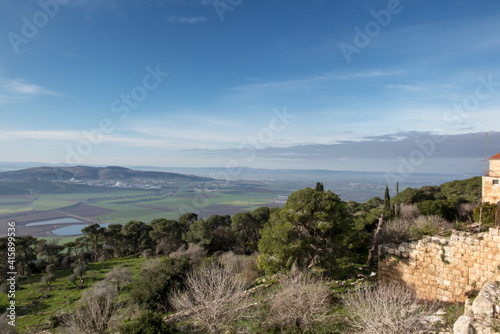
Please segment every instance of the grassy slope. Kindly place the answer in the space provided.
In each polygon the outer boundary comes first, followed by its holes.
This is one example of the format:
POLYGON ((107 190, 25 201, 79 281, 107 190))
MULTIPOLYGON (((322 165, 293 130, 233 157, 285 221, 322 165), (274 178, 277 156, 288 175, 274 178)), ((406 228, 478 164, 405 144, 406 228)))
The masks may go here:
MULTIPOLYGON (((120 258, 107 261, 104 263, 104 267, 99 263, 94 263, 89 265, 85 276, 86 278, 82 288, 76 286, 66 278, 73 273, 68 270, 60 270, 55 273, 56 279, 49 288, 46 284, 41 282, 42 275, 37 275, 27 278, 22 284, 23 288, 16 291, 16 309, 17 315, 16 322, 16 326, 20 333, 25 333, 30 328, 47 328, 52 315, 59 315, 65 312, 69 312, 74 308, 75 302, 80 299, 82 292, 104 278, 106 274, 115 266, 128 266, 131 270, 135 278, 144 260, 143 258, 120 258)), ((0 294, 0 312, 4 312, 8 304, 7 294, 0 294)), ((124 289, 123 294, 124 298, 128 295, 129 291, 124 289)))

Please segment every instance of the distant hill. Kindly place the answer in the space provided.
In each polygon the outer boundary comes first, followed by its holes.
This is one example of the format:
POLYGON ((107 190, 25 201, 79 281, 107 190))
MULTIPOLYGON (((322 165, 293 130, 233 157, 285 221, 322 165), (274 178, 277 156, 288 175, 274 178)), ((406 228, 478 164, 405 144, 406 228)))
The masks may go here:
POLYGON ((140 171, 122 167, 117 167, 113 166, 107 167, 91 167, 87 166, 65 167, 47 167, 36 167, 19 170, 4 172, 0 172, 0 180, 11 181, 67 181, 71 179, 80 180, 84 181, 88 180, 99 181, 97 180, 108 181, 112 180, 121 181, 125 181, 141 179, 159 180, 163 181, 192 182, 208 181, 210 178, 167 172, 145 171, 140 171))

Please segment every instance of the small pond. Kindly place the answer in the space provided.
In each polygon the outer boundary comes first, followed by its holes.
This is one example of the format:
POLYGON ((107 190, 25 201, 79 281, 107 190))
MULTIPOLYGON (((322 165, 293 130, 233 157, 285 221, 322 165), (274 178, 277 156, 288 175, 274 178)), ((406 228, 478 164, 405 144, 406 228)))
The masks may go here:
MULTIPOLYGON (((77 224, 60 228, 50 231, 54 234, 59 236, 63 236, 78 235, 82 234, 81 230, 87 226, 91 225, 93 223, 88 223, 90 224, 77 224)), ((105 224, 98 224, 102 227, 106 227, 110 224, 107 223, 103 223, 105 224)))
POLYGON ((85 222, 79 219, 68 217, 64 217, 66 218, 61 218, 36 222, 26 224, 26 226, 30 226, 49 225, 56 224, 75 223, 83 223, 85 222))

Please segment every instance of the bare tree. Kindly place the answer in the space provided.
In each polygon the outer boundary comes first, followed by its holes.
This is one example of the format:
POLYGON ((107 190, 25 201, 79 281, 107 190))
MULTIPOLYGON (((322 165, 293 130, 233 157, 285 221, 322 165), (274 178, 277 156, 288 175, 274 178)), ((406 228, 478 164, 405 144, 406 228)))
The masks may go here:
POLYGON ((132 281, 132 273, 130 269, 131 268, 121 267, 116 267, 106 274, 106 281, 108 281, 116 285, 117 289, 120 293, 122 287, 127 285, 131 283, 132 281))
POLYGON ((478 205, 478 203, 462 203, 457 207, 459 215, 462 219, 467 219, 471 224, 473 220, 473 211, 478 205))
POLYGON ((284 329, 287 328, 295 330, 299 333, 309 332, 312 333, 317 333, 322 331, 322 327, 333 320, 330 311, 330 300, 331 294, 328 287, 324 282, 315 280, 299 273, 298 275, 282 278, 280 281, 281 288, 273 295, 269 298, 270 302, 270 309, 272 316, 271 322, 279 326, 284 329))
POLYGON ((192 324, 203 332, 218 333, 229 331, 234 331, 237 325, 238 321, 245 317, 245 312, 250 305, 249 298, 245 292, 243 281, 234 277, 229 270, 217 264, 202 265, 198 270, 188 273, 185 281, 186 287, 184 292, 176 294, 172 299, 172 303, 178 311, 187 311, 186 317, 192 324))
POLYGON ((94 286, 91 290, 87 291, 83 294, 79 304, 71 315, 67 316, 64 320, 65 325, 68 326, 71 333, 98 334, 103 334, 116 329, 120 322, 118 315, 121 306, 115 302, 116 296, 116 290, 109 282, 101 282, 94 286))
POLYGON ((435 305, 423 303, 418 300, 414 292, 407 287, 396 283, 391 283, 382 285, 376 288, 372 287, 358 289, 354 292, 348 293, 343 297, 343 302, 347 315, 347 321, 352 333, 367 334, 387 334, 402 333, 409 334, 418 333, 426 329, 429 324, 422 320, 426 316, 432 314, 435 310, 435 305))

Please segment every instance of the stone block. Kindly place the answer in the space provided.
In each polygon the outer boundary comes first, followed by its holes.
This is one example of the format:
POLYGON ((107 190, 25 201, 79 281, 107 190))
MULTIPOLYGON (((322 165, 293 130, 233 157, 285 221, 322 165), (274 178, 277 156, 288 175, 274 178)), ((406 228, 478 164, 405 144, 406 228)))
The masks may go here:
POLYGON ((459 317, 459 318, 455 323, 453 327, 453 330, 454 334, 475 334, 476 332, 472 324, 473 320, 472 316, 463 315, 459 317))

